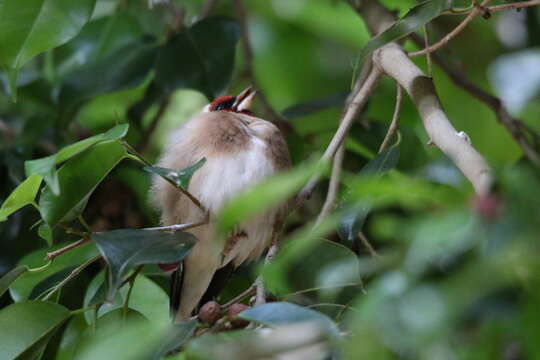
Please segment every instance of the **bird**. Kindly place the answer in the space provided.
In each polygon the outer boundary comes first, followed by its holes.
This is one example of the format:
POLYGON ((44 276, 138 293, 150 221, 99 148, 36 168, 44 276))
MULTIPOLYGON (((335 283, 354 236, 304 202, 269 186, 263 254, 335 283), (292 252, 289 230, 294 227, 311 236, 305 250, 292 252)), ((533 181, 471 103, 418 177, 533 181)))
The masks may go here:
POLYGON ((163 226, 196 222, 207 216, 209 220, 207 224, 187 230, 198 239, 195 245, 182 264, 182 280, 180 285, 178 310, 174 316, 176 321, 188 321, 198 307, 214 276, 218 270, 231 265, 235 268, 246 262, 259 258, 269 246, 290 208, 287 202, 252 217, 236 226, 226 239, 222 246, 216 246, 216 232, 214 220, 224 206, 237 195, 273 175, 287 170, 291 165, 287 144, 281 132, 274 124, 255 115, 250 109, 257 91, 249 87, 236 96, 220 96, 205 106, 202 111, 178 129, 172 132, 169 141, 164 147, 156 166, 170 169, 179 170, 192 165, 202 158, 206 158, 204 165, 194 173, 187 190, 199 201, 207 213, 176 188, 159 176, 154 176, 150 193, 151 201, 160 213, 160 219, 163 226))

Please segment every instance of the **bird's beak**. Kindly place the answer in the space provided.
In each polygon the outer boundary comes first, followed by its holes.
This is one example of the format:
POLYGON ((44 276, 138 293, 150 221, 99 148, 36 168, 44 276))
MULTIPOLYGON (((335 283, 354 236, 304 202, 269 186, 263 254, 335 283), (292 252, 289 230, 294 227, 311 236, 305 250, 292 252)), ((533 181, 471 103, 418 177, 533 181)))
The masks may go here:
POLYGON ((256 91, 250 86, 241 92, 236 98, 236 100, 233 105, 233 109, 234 109, 239 112, 250 110, 251 105, 256 94, 256 91))

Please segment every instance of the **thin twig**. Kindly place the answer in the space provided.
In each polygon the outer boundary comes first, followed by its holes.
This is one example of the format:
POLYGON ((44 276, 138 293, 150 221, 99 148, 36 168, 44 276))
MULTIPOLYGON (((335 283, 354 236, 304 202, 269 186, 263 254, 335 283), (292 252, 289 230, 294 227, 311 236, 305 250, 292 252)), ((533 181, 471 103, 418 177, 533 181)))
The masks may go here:
POLYGON ((205 225, 209 223, 209 219, 207 217, 205 220, 197 222, 193 222, 184 224, 177 224, 165 226, 155 227, 146 228, 142 228, 142 230, 161 231, 168 231, 172 232, 183 231, 200 226, 205 225))
MULTIPOLYGON (((464 72, 451 65, 444 57, 436 53, 432 53, 433 59, 447 74, 453 82, 490 108, 495 114, 499 122, 507 129, 518 144, 529 161, 537 166, 540 166, 540 156, 535 149, 533 145, 529 143, 526 137, 521 130, 521 121, 511 116, 501 100, 476 85, 466 76, 464 72)), ((421 46, 423 40, 417 35, 413 33, 410 37, 415 43, 421 46)), ((533 136, 536 135, 533 131, 533 136)))
MULTIPOLYGON (((140 230, 161 231, 168 231, 173 232, 182 231, 208 224, 209 220, 207 217, 205 220, 199 222, 195 222, 183 224, 178 224, 166 226, 157 227, 143 228, 140 230)), ((91 237, 86 237, 57 250, 50 252, 46 254, 47 259, 51 260, 62 254, 91 241, 91 237)))
POLYGON ((247 288, 247 289, 240 294, 235 297, 228 302, 220 306, 224 310, 226 310, 234 304, 239 302, 241 301, 248 296, 253 295, 256 291, 256 282, 252 284, 247 288))
POLYGON ((407 54, 411 57, 414 57, 428 54, 433 52, 441 48, 447 44, 451 40, 464 30, 467 25, 475 19, 478 15, 482 14, 486 9, 482 8, 492 0, 484 0, 480 6, 474 7, 464 20, 455 28, 449 33, 436 43, 432 45, 427 47, 422 50, 414 52, 407 54))
POLYGON ((526 1, 511 3, 499 5, 490 6, 487 8, 489 12, 494 12, 513 9, 517 9, 521 8, 530 7, 538 5, 540 5, 540 0, 532 0, 530 1, 526 1))
MULTIPOLYGON (((532 0, 530 1, 513 2, 506 4, 496 5, 485 7, 485 10, 489 13, 515 9, 518 9, 540 5, 540 0, 532 0)), ((465 15, 470 13, 474 8, 473 6, 462 9, 455 9, 442 13, 448 15, 465 15)))
MULTIPOLYGON (((144 266, 145 265, 139 265, 131 275, 127 278, 125 282, 129 282, 130 286, 124 302, 123 309, 123 320, 125 321, 127 314, 128 311, 130 298, 133 290, 135 280, 138 275, 141 271, 144 266)), ((119 286, 122 287, 124 283, 119 286)))
POLYGON ((51 252, 48 252, 46 255, 47 259, 51 260, 64 253, 84 244, 90 241, 90 237, 86 237, 72 243, 64 247, 51 252))
MULTIPOLYGON (((332 161, 332 171, 326 198, 315 225, 316 226, 335 209, 337 196, 339 189, 343 163, 346 151, 346 150, 343 142, 339 147, 332 161)), ((358 77, 353 89, 346 99, 345 105, 343 112, 345 114, 358 91, 359 91, 371 72, 372 66, 372 62, 370 58, 364 65, 358 77)))
POLYGON ((367 250, 371 256, 376 258, 380 256, 379 255, 370 243, 369 241, 363 232, 359 231, 358 236, 364 246, 367 250))
MULTIPOLYGON (((429 47, 429 41, 428 24, 426 24, 423 26, 424 36, 424 45, 426 48, 429 47)), ((431 53, 428 53, 426 57, 428 70, 428 74, 431 78, 432 74, 432 60, 431 53)))
POLYGON ((379 153, 385 150, 390 142, 390 141, 397 131, 399 127, 398 126, 399 117, 401 109, 402 104, 403 92, 403 88, 397 83, 397 91, 395 107, 391 123, 388 130, 386 135, 379 149, 379 153))
MULTIPOLYGON (((323 163, 327 162, 333 157, 345 138, 358 112, 363 108, 369 97, 376 87, 382 74, 380 70, 376 67, 373 67, 367 79, 356 95, 353 100, 349 105, 341 122, 339 127, 327 148, 321 159, 323 163)), ((320 178, 320 174, 315 174, 300 192, 296 199, 297 206, 309 198, 320 178)))
POLYGON ((60 289, 68 282, 79 274, 82 270, 95 261, 101 257, 101 255, 97 255, 89 259, 85 262, 73 270, 66 278, 61 281, 55 286, 43 297, 43 301, 47 301, 54 293, 60 289))
POLYGON ((325 218, 335 210, 337 195, 338 194, 341 177, 343 162, 345 155, 345 148, 344 144, 341 144, 336 153, 333 160, 332 169, 327 195, 324 203, 320 213, 317 219, 315 226, 321 222, 325 218))

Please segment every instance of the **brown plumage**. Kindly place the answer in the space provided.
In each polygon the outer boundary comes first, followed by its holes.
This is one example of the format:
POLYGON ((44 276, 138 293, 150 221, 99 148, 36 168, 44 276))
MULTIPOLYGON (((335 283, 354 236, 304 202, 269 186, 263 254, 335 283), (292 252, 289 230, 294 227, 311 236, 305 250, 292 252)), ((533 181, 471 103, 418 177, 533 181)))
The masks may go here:
MULTIPOLYGON (((253 115, 248 109, 255 93, 250 89, 246 90, 236 97, 221 97, 205 107, 204 111, 173 133, 159 161, 158 166, 178 170, 188 167, 204 157, 208 160, 193 176, 188 189, 210 213, 210 223, 190 230, 199 240, 184 262, 183 282, 177 320, 185 320, 191 316, 217 270, 231 262, 234 266, 259 257, 268 246, 277 223, 281 223, 286 213, 286 204, 259 214, 240 224, 234 234, 230 234, 224 246, 217 246, 212 221, 225 203, 249 187, 290 166, 289 153, 285 142, 278 128, 271 123, 253 115)), ((169 225, 200 221, 204 216, 203 212, 176 188, 159 177, 154 177, 151 195, 152 203, 160 210, 162 225, 169 225)))

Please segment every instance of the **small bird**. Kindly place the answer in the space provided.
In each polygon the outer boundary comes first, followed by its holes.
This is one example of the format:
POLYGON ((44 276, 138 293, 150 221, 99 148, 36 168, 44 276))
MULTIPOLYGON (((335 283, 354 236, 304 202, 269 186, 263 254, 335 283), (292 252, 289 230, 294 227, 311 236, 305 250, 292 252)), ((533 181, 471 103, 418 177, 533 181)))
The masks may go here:
MULTIPOLYGON (((208 211, 209 223, 189 230, 198 240, 191 252, 184 260, 179 305, 175 318, 180 321, 188 320, 199 304, 217 270, 229 264, 236 267, 245 262, 258 258, 270 244, 272 237, 288 212, 286 203, 255 216, 237 226, 221 247, 216 245, 213 220, 225 204, 241 192, 273 175, 290 167, 290 158, 286 143, 279 129, 271 123, 256 116, 250 109, 256 93, 250 86, 237 96, 225 96, 219 97, 204 107, 203 111, 173 133, 156 166, 178 170, 191 166, 203 157, 208 160, 192 177, 188 190, 208 211)), ((160 212, 162 225, 180 224, 200 221, 207 215, 187 197, 163 179, 157 176, 152 180, 151 201, 160 212)))

